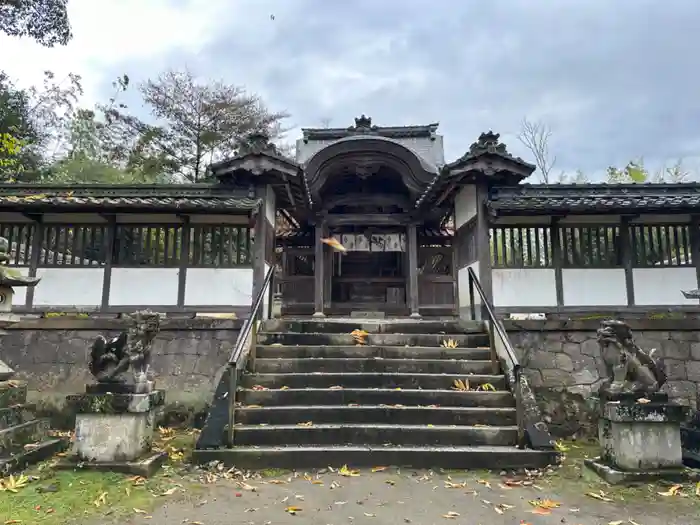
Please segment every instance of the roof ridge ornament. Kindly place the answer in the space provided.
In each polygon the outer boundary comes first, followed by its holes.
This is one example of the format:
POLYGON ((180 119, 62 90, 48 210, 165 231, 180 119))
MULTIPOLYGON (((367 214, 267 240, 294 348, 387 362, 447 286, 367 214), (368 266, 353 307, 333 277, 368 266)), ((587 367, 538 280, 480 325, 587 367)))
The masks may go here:
POLYGON ((470 146, 469 153, 470 156, 475 156, 487 153, 495 153, 508 156, 512 156, 508 152, 505 144, 500 141, 500 134, 495 133, 491 130, 487 131, 489 132, 481 133, 477 141, 470 146))
POLYGON ((277 147, 270 140, 270 134, 263 130, 254 130, 241 139, 238 145, 238 149, 237 156, 244 156, 250 154, 260 154, 264 153, 274 155, 278 155, 277 147))
POLYGON ((377 132, 379 128, 378 126, 372 124, 372 119, 363 114, 361 116, 354 119, 355 125, 347 129, 352 134, 372 134, 377 132))

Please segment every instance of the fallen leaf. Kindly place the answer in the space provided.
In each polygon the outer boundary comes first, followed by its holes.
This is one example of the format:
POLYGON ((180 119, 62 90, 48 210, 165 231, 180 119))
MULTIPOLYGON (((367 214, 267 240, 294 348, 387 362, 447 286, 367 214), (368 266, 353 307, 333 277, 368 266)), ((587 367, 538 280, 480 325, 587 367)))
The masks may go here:
POLYGON ((531 511, 530 512, 530 513, 540 515, 550 515, 551 511, 547 509, 539 507, 537 507, 531 511))
POLYGON ((441 516, 444 518, 451 519, 455 519, 461 515, 457 512, 451 511, 444 514, 441 516))
POLYGON ((0 479, 0 492, 8 491, 13 493, 17 493, 20 490, 26 487, 30 480, 27 476, 21 474, 16 477, 12 475, 5 479, 0 479))
POLYGON ((587 492, 586 495, 597 500, 607 502, 613 502, 613 499, 609 498, 603 491, 599 491, 598 493, 594 492, 587 492))
POLYGON ((13 525, 22 523, 22 521, 20 520, 9 520, 4 522, 4 525, 13 525))
POLYGON ((138 514, 146 514, 148 513, 144 510, 137 508, 133 508, 133 511, 138 514))
POLYGON ((348 477, 359 477, 360 475, 360 471, 358 470, 352 470, 347 467, 347 465, 343 465, 338 471, 338 472, 341 476, 348 477))
POLYGON ((287 481, 276 479, 274 480, 270 480, 266 483, 280 485, 288 483, 287 482, 287 481))
POLYGON ((204 523, 200 521, 191 521, 190 520, 189 525, 204 525, 204 523))
POLYGON ((302 507, 290 506, 288 507, 286 507, 285 512, 286 512, 293 515, 297 513, 302 511, 302 507))
POLYGON ((569 449, 569 447, 565 445, 562 441, 558 440, 560 441, 555 441, 555 447, 557 451, 562 452, 567 452, 569 449))
POLYGON ((558 508, 561 506, 560 503, 547 499, 539 499, 535 500, 528 501, 532 505, 544 509, 549 509, 558 508))
POLYGON ((169 496, 175 493, 178 489, 178 487, 173 487, 160 494, 162 496, 169 496))
POLYGON ((699 481, 696 485, 695 491, 695 495, 699 497, 700 497, 700 483, 699 481))
POLYGON ((102 505, 107 503, 106 498, 107 500, 107 492, 103 492, 98 495, 98 496, 93 502, 93 503, 96 507, 100 507, 102 505))
POLYGON ((658 494, 665 497, 674 496, 679 494, 682 488, 682 485, 674 485, 667 490, 669 491, 662 492, 658 492, 658 494))
POLYGON ((313 422, 312 421, 309 421, 305 422, 297 423, 297 426, 304 427, 309 427, 313 426, 313 422))
POLYGON ((485 487, 490 489, 491 487, 490 483, 488 481, 481 479, 476 481, 478 482, 477 483, 484 485, 485 487))
POLYGON ((387 470, 388 467, 384 466, 379 466, 377 467, 372 467, 371 472, 375 473, 377 472, 381 472, 387 470))
POLYGON ((366 517, 376 517, 376 514, 370 513, 365 513, 367 512, 363 513, 366 517))

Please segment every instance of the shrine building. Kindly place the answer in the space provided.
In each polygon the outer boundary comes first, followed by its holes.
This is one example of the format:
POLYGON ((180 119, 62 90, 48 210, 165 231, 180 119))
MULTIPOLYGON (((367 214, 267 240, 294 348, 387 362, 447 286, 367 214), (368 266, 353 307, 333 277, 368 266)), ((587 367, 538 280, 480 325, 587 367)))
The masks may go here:
POLYGON ((482 133, 458 160, 446 159, 437 124, 383 128, 362 115, 348 128, 303 129, 294 160, 283 156, 262 136, 253 137, 248 152, 212 165, 208 182, 183 185, 0 185, 0 234, 10 240, 11 265, 28 275, 42 276, 42 284, 13 298, 16 311, 120 312, 145 307, 173 313, 234 312, 245 317, 270 268, 275 267, 274 289, 285 316, 345 316, 353 312, 378 312, 388 316, 470 316, 469 267, 498 312, 564 312, 571 310, 697 309, 697 300, 686 299, 680 291, 699 288, 699 184, 524 184, 536 166, 510 154, 497 133, 482 133), (347 250, 346 254, 329 248, 321 239, 335 237, 347 250))

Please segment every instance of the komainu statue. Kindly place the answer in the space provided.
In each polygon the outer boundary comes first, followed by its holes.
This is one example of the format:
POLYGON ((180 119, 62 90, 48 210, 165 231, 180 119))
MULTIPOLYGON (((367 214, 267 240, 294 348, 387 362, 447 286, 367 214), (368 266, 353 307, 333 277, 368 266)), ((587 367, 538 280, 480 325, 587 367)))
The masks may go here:
POLYGON ((606 367, 608 377, 601 387, 600 391, 601 395, 610 398, 618 395, 631 394, 645 396, 656 394, 667 381, 667 377, 660 362, 652 358, 653 350, 649 355, 635 344, 631 330, 627 324, 618 320, 603 321, 601 328, 597 332, 597 337, 602 357, 606 367))
POLYGON ((160 329, 160 314, 145 310, 125 317, 133 322, 133 326, 127 331, 109 340, 99 335, 93 344, 89 366, 90 371, 100 384, 107 385, 120 385, 123 390, 130 390, 136 393, 142 393, 149 392, 152 388, 152 383, 147 379, 151 360, 151 348, 154 340, 160 329), (131 370, 131 379, 127 376, 131 370))

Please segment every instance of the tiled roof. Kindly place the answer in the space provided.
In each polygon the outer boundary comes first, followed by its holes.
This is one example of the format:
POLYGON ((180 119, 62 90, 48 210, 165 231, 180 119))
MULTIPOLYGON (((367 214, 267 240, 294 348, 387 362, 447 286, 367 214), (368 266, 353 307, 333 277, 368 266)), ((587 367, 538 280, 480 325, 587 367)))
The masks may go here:
POLYGON ((490 193, 488 205, 491 210, 498 215, 531 214, 542 214, 554 212, 587 213, 621 213, 638 211, 653 212, 683 212, 700 210, 700 183, 685 183, 681 184, 626 184, 526 185, 493 188, 490 193))
POLYGON ((65 186, 17 184, 0 184, 0 208, 27 211, 34 209, 84 210, 89 209, 126 209, 133 210, 194 212, 199 211, 248 211, 256 209, 260 204, 259 199, 249 197, 210 184, 174 185, 101 185, 97 184, 65 186))

